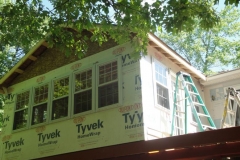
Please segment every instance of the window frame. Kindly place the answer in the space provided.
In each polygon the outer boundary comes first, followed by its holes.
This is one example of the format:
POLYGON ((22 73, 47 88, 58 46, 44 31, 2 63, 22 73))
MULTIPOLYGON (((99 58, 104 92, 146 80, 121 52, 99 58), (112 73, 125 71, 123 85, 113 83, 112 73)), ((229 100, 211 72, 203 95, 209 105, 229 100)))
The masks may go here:
POLYGON ((68 74, 66 75, 55 77, 52 79, 51 78, 50 89, 50 97, 49 112, 48 110, 49 115, 50 116, 48 116, 50 124, 52 122, 56 122, 70 118, 71 112, 72 98, 71 100, 72 82, 72 77, 71 75, 73 74, 68 74), (56 119, 52 119, 53 102, 54 100, 58 100, 68 96, 65 95, 60 97, 56 97, 58 98, 54 99, 54 82, 58 80, 60 80, 68 77, 69 78, 69 82, 68 99, 68 113, 66 117, 64 117, 56 119))
POLYGON ((96 76, 95 65, 91 66, 93 67, 86 67, 80 70, 73 72, 72 83, 72 96, 71 101, 72 103, 71 108, 72 106, 71 111, 71 113, 72 117, 76 117, 80 115, 85 115, 91 113, 92 113, 96 110, 96 106, 95 102, 96 98, 95 93, 96 90, 95 83, 96 76), (91 86, 92 94, 92 109, 88 111, 78 113, 74 114, 75 104, 74 97, 75 99, 75 94, 77 94, 88 90, 90 89, 85 89, 82 91, 75 91, 75 76, 78 74, 82 73, 86 71, 89 71, 87 70, 92 70, 92 88, 91 86))
POLYGON ((49 120, 50 116, 49 114, 50 106, 50 105, 52 101, 51 100, 50 94, 51 88, 51 82, 45 82, 47 83, 38 84, 40 85, 33 86, 32 90, 31 101, 32 99, 31 103, 32 101, 31 105, 31 109, 30 124, 30 128, 33 128, 47 124, 51 121, 49 120), (32 109, 35 107, 43 104, 46 103, 47 105, 47 112, 46 110, 47 115, 46 118, 47 118, 45 122, 36 124, 32 124, 33 117, 32 115, 34 110, 32 109), (45 85, 47 84, 48 86, 48 100, 45 102, 40 103, 36 104, 34 104, 35 90, 35 88, 40 87, 45 85))
POLYGON ((170 77, 170 75, 168 71, 168 68, 163 64, 153 57, 152 58, 152 64, 153 80, 154 96, 154 102, 156 107, 160 109, 162 109, 168 112, 170 112, 171 106, 170 101, 171 87, 168 86, 171 85, 167 82, 170 81, 169 75, 170 77), (158 105, 157 88, 157 84, 163 87, 169 92, 167 94, 168 98, 167 96, 168 102, 168 108, 165 107, 159 104, 158 105), (157 82, 156 73, 156 68, 155 66, 156 64, 161 66, 165 68, 166 76, 166 85, 158 81, 157 82))
POLYGON ((96 96, 96 111, 100 111, 104 110, 109 109, 123 105, 122 104, 122 69, 121 56, 116 57, 118 58, 113 58, 109 60, 96 64, 96 92, 95 90, 96 96), (114 83, 115 82, 117 82, 118 86, 118 103, 111 104, 103 107, 99 108, 99 89, 102 85, 103 86, 114 83), (102 84, 99 84, 99 68, 100 66, 114 62, 115 61, 117 61, 117 80, 116 80, 102 84))
POLYGON ((28 89, 26 89, 22 90, 17 93, 16 92, 15 100, 14 111, 13 118, 13 122, 12 131, 15 132, 16 132, 28 129, 31 123, 30 117, 31 115, 31 107, 32 105, 31 100, 32 96, 31 98, 32 92, 32 88, 28 89), (27 108, 21 108, 23 109, 16 110, 17 104, 17 97, 18 95, 23 93, 29 91, 29 98, 28 102, 29 106, 27 107, 28 109, 28 113, 27 113, 28 115, 26 127, 21 128, 17 129, 14 129, 15 117, 16 117, 15 114, 16 112, 21 111, 27 108))

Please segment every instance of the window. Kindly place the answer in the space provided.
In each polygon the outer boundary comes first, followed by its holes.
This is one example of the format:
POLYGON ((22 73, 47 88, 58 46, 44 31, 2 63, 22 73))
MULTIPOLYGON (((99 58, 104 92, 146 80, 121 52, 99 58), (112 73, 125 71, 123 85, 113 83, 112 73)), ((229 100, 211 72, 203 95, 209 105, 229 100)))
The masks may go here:
POLYGON ((74 92, 74 114, 82 113, 87 111, 91 111, 92 109, 92 99, 93 101, 92 94, 92 69, 91 69, 75 74, 74 79, 75 77, 74 92))
POLYGON ((28 123, 28 119, 29 105, 29 101, 30 91, 25 91, 25 92, 18 94, 17 95, 16 105, 15 108, 14 119, 13 130, 21 129, 22 128, 26 128, 28 123))
POLYGON ((100 108, 115 104, 119 103, 119 86, 118 65, 118 61, 116 60, 114 61, 106 64, 100 65, 98 67, 98 108, 100 108))
POLYGON ((48 100, 49 84, 47 84, 37 87, 34 88, 33 99, 32 117, 32 123, 30 124, 34 125, 43 123, 47 121, 47 116, 48 104, 48 100))
POLYGON ((69 92, 70 94, 69 87, 69 77, 66 77, 61 79, 53 81, 53 97, 51 115, 51 120, 53 120, 61 118, 67 117, 69 112, 69 92))
POLYGON ((160 106, 169 109, 169 95, 167 85, 167 68, 162 65, 159 63, 155 61, 155 66, 154 64, 155 72, 155 76, 156 98, 156 103, 160 106))

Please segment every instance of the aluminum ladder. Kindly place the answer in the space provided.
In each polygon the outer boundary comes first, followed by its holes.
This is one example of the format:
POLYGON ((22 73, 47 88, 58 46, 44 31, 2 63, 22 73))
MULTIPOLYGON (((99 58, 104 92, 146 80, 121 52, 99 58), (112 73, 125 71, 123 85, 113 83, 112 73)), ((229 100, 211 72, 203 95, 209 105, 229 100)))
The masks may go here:
POLYGON ((235 120, 236 122, 236 118, 237 110, 240 105, 240 100, 239 95, 240 93, 235 90, 234 88, 230 87, 227 90, 227 94, 224 106, 223 114, 221 122, 221 124, 220 128, 224 128, 235 127, 236 125, 235 120))
POLYGON ((176 74, 176 80, 174 96, 174 103, 173 107, 172 122, 171 135, 172 137, 175 128, 174 127, 176 113, 177 99, 178 84, 179 82, 177 81, 181 80, 183 89, 185 93, 185 134, 187 134, 187 126, 188 122, 187 117, 187 107, 190 106, 194 118, 198 126, 199 130, 200 131, 204 131, 208 129, 216 129, 216 127, 204 103, 193 81, 191 77, 188 73, 182 72, 181 71, 176 74))

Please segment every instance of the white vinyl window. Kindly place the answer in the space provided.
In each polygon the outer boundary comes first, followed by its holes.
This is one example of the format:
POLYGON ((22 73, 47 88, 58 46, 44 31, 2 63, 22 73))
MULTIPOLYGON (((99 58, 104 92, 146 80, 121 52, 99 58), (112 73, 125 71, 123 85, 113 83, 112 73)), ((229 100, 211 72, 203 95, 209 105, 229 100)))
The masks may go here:
POLYGON ((98 65, 97 68, 98 81, 97 86, 97 95, 98 101, 97 106, 98 108, 102 108, 108 106, 115 105, 113 104, 118 104, 121 102, 120 99, 121 92, 120 85, 120 62, 117 60, 115 60, 110 62, 98 65))
POLYGON ((34 88, 33 99, 32 115, 31 120, 31 124, 34 125, 41 124, 47 122, 48 113, 48 109, 49 91, 49 84, 45 84, 34 88))
POLYGON ((15 105, 14 119, 13 130, 16 130, 26 128, 28 125, 28 121, 30 100, 30 92, 29 90, 18 94, 17 93, 16 106, 15 105))
POLYGON ((74 104, 73 113, 76 114, 87 112, 92 110, 93 108, 93 77, 93 70, 91 69, 90 69, 77 73, 75 73, 74 78, 74 104))
POLYGON ((60 118, 68 117, 69 113, 69 104, 70 100, 69 99, 70 89, 69 84, 70 82, 69 77, 63 77, 65 78, 58 79, 53 81, 53 91, 52 93, 53 97, 51 109, 51 120, 62 119, 60 118))
POLYGON ((157 105, 163 107, 167 109, 170 109, 169 104, 169 92, 167 86, 167 68, 155 60, 154 63, 154 68, 155 82, 155 86, 156 90, 155 93, 156 101, 157 105))

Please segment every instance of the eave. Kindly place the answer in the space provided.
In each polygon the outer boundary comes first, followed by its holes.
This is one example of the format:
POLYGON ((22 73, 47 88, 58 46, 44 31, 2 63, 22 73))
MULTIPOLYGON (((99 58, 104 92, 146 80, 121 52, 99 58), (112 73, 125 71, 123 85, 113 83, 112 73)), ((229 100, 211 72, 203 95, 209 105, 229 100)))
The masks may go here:
POLYGON ((212 85, 220 83, 224 83, 225 82, 234 80, 239 79, 240 79, 240 69, 235 69, 237 70, 233 70, 225 72, 224 72, 214 75, 207 77, 205 81, 202 81, 201 79, 200 83, 205 86, 212 85))
POLYGON ((0 93, 4 94, 8 94, 8 90, 7 89, 9 86, 13 81, 16 78, 26 70, 33 62, 37 60, 40 55, 47 49, 47 43, 44 41, 46 40, 42 40, 36 44, 19 62, 7 73, 0 79, 0 93))
POLYGON ((190 74, 191 74, 191 76, 199 80, 205 81, 206 79, 206 77, 196 69, 188 62, 184 59, 177 53, 173 50, 157 37, 154 34, 150 33, 148 35, 149 41, 149 45, 153 47, 158 51, 160 52, 166 57, 182 69, 190 74))

